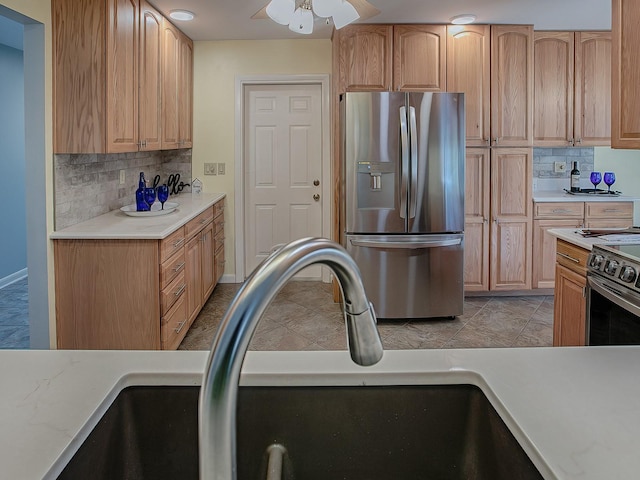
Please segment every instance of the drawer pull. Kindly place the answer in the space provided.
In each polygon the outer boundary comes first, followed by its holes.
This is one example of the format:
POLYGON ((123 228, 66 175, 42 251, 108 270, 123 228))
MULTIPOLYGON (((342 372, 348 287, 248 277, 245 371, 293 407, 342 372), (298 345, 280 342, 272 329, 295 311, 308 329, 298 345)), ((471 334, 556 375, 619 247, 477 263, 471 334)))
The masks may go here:
POLYGON ((621 210, 616 208, 610 208, 602 210, 605 212, 612 213, 621 212, 621 210))
POLYGON ((177 297, 179 297, 185 289, 186 287, 186 283, 184 284, 180 285, 182 286, 173 294, 177 297))
POLYGON ((180 245, 181 247, 184 242, 184 238, 180 238, 173 244, 174 248, 178 248, 180 245))
POLYGON ((176 334, 180 333, 180 332, 186 323, 187 321, 186 319, 181 322, 178 323, 178 328, 177 326, 174 330, 176 334))
POLYGON ((568 209, 555 209, 551 211, 553 212, 551 213, 556 213, 560 214, 561 213, 565 213, 569 214, 573 212, 572 211, 568 209))
POLYGON ((563 253, 559 252, 557 252, 557 255, 567 259, 573 262, 580 264, 580 260, 563 253))
POLYGON ((211 218, 206 218, 201 220, 200 222, 201 224, 205 224, 212 221, 213 220, 212 216, 211 218))
POLYGON ((186 262, 182 262, 182 263, 174 267, 173 271, 177 273, 178 272, 184 268, 186 264, 186 262))

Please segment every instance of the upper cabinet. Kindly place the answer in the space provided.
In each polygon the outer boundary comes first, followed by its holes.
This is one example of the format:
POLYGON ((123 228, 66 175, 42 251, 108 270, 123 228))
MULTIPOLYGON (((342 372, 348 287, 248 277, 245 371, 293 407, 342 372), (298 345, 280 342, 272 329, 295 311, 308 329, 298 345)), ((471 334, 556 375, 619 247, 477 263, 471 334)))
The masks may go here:
POLYGON ((533 27, 529 25, 496 25, 491 27, 491 146, 531 146, 533 142, 533 27))
POLYGON ((337 40, 339 44, 339 78, 338 93, 361 90, 377 90, 382 91, 391 89, 392 77, 392 59, 393 27, 389 25, 350 25, 336 32, 337 40))
POLYGON ((601 66, 610 64, 611 52, 611 32, 595 32, 542 31, 535 32, 534 61, 535 68, 534 77, 534 146, 583 146, 606 145, 610 143, 610 111, 609 101, 611 89, 611 81, 610 70, 601 66))
POLYGON ((640 149, 640 92, 638 88, 640 81, 640 30, 638 26, 640 19, 640 11, 638 1, 626 0, 612 0, 612 59, 611 132, 611 147, 618 148, 640 149))
MULTIPOLYGON (((161 149, 163 117, 167 115, 162 103, 163 25, 166 21, 146 0, 52 0, 54 63, 54 153, 115 153, 161 149)), ((191 72, 189 68, 188 79, 181 83, 182 94, 191 101, 191 72)), ((190 116, 187 129, 191 129, 190 116)), ((185 115, 190 115, 190 107, 185 115)), ((190 146, 186 143, 179 146, 190 146)))
POLYGON ((460 25, 448 27, 447 36, 446 64, 447 68, 447 90, 451 92, 461 92, 465 94, 466 140, 466 146, 489 146, 490 136, 490 25, 460 25))
POLYGON ((389 91, 393 90, 410 91, 414 90, 425 91, 444 91, 446 86, 446 27, 442 25, 350 25, 337 32, 333 40, 339 42, 338 77, 338 93, 349 91, 389 91))
POLYGON ((422 91, 446 91, 446 25, 399 25, 394 27, 393 58, 393 90, 409 91, 413 90, 422 91))

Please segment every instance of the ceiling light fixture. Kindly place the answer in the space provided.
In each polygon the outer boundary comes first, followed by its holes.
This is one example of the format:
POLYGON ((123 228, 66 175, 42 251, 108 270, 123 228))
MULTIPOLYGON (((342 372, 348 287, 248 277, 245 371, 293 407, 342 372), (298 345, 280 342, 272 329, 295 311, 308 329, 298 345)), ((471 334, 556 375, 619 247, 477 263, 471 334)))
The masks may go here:
POLYGON ((473 23, 476 19, 476 15, 472 14, 460 14, 462 15, 457 15, 451 18, 450 22, 455 25, 461 25, 473 23))
POLYGON ((169 14, 170 18, 171 18, 178 21, 190 21, 194 19, 195 15, 195 14, 189 11, 185 10, 171 10, 169 14))
POLYGON ((360 15, 353 5, 348 0, 303 0, 296 5, 296 0, 271 0, 266 8, 266 14, 274 21, 283 25, 288 25, 290 30, 303 34, 311 34, 313 30, 313 25, 315 17, 332 19, 336 29, 339 29, 359 19, 360 15))

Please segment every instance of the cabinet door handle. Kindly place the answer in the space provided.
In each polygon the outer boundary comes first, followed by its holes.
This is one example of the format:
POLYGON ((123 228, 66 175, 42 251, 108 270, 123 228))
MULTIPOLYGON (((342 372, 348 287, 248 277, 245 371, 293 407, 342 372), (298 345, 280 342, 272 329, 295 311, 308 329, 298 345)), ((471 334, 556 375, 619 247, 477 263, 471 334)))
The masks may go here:
POLYGON ((181 322, 178 323, 178 327, 173 330, 178 334, 180 332, 186 323, 187 321, 186 319, 181 322))
POLYGON ((174 267, 173 271, 175 272, 179 272, 181 270, 185 267, 186 262, 182 262, 182 263, 174 267))
POLYGON ((579 264, 580 262, 580 260, 563 253, 559 252, 557 252, 557 255, 561 257, 565 258, 571 261, 579 264))
POLYGON ((185 289, 186 288, 186 284, 184 284, 173 294, 177 297, 180 296, 185 289))

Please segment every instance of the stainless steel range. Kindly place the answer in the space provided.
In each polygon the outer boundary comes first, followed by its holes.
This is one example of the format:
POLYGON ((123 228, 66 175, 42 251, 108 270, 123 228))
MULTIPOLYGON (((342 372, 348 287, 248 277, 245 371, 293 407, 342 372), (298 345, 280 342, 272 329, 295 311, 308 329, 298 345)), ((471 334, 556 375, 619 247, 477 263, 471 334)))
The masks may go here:
POLYGON ((602 245, 594 246, 588 260, 587 269, 587 345, 640 345, 640 244, 626 244, 624 245, 602 245))

